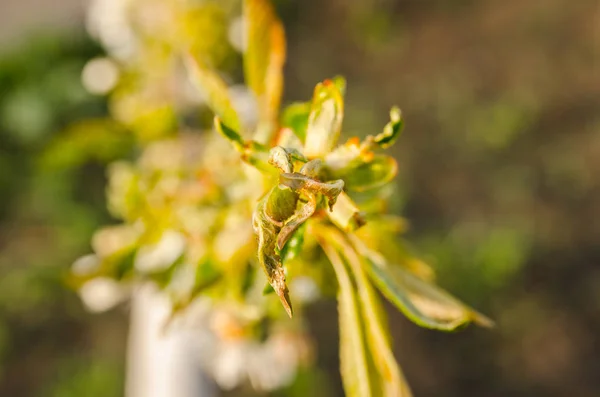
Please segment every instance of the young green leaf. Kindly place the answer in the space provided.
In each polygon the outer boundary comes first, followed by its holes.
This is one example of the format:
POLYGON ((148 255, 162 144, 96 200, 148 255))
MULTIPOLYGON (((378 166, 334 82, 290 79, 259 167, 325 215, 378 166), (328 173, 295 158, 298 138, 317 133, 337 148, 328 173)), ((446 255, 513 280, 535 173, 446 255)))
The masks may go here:
POLYGON ((245 146, 245 142, 241 135, 234 129, 227 125, 217 116, 214 119, 214 125, 216 130, 224 137, 233 144, 234 147, 239 151, 243 151, 245 146))
POLYGON ((185 62, 191 81, 196 88, 205 95, 207 103, 214 114, 220 117, 226 125, 235 130, 239 131, 241 127, 238 115, 233 107, 232 102, 229 96, 228 89, 226 84, 217 73, 202 64, 189 53, 185 58, 185 62))
POLYGON ((343 99, 343 95, 340 89, 343 85, 343 79, 339 78, 334 81, 330 80, 326 80, 315 87, 306 133, 304 153, 308 158, 322 157, 332 150, 337 143, 341 130, 344 108, 343 99))
POLYGON ((269 153, 266 147, 254 141, 245 141, 239 133, 223 123, 217 115, 214 120, 215 129, 224 137, 231 142, 234 147, 241 155, 242 160, 253 166, 259 170, 268 174, 273 173, 274 169, 268 162, 269 153))
POLYGON ((373 141, 381 147, 386 148, 390 147, 397 139, 400 135, 404 126, 404 121, 402 117, 400 109, 396 107, 393 107, 390 112, 390 122, 386 125, 381 133, 374 137, 373 141))
POLYGON ((431 284, 412 274, 400 266, 389 265, 382 256, 370 250, 354 236, 350 236, 356 248, 364 258, 368 274, 380 291, 410 319, 417 324, 424 327, 446 331, 453 331, 471 322, 484 326, 493 326, 493 321, 478 313, 435 285, 431 284))

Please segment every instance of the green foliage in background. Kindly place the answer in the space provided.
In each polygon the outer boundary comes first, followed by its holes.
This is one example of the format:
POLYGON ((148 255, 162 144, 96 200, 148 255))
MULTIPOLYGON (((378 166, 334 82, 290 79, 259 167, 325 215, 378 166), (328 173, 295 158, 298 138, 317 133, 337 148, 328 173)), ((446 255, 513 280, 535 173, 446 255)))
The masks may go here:
POLYGON ((5 50, 0 60, 0 206, 0 395, 69 395, 66 390, 76 388, 75 384, 89 384, 85 394, 119 395, 123 379, 118 367, 119 355, 95 351, 78 339, 82 329, 93 326, 102 331, 109 324, 96 323, 87 317, 71 292, 65 289, 64 281, 70 259, 84 251, 88 245, 87 238, 97 225, 109 220, 102 197, 104 180, 103 167, 108 162, 130 154, 133 140, 126 135, 117 136, 103 131, 95 142, 88 141, 77 127, 105 117, 107 110, 105 99, 88 93, 80 81, 81 70, 89 58, 102 54, 102 49, 83 34, 48 32, 21 39, 20 46, 5 50))

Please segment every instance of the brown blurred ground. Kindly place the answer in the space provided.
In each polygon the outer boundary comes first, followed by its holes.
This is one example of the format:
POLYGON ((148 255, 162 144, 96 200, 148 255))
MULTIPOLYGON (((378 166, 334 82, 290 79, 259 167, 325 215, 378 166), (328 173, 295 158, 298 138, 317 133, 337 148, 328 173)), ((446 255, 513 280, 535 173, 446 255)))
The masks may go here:
POLYGON ((454 336, 416 329, 392 310, 391 318, 396 330, 397 352, 417 396, 592 396, 600 395, 598 338, 600 307, 600 102, 600 4, 595 1, 334 1, 305 3, 297 9, 300 18, 292 31, 287 92, 309 94, 311 82, 338 72, 349 78, 347 124, 362 132, 385 119, 385 110, 392 104, 400 104, 407 121, 405 133, 397 147, 401 171, 400 184, 405 206, 403 212, 412 225, 408 240, 437 268, 440 283, 491 315, 498 323, 493 331, 471 329, 454 336))

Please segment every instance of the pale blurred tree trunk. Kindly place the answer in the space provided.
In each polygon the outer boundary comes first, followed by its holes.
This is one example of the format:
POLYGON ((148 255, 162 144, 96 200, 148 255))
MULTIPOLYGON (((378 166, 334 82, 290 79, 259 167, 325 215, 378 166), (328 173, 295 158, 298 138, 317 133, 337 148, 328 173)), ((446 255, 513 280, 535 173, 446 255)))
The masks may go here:
POLYGON ((149 284, 139 287, 133 295, 131 311, 131 319, 128 342, 127 361, 126 397, 213 397, 217 395, 216 385, 203 374, 198 359, 198 355, 192 335, 177 329, 164 330, 164 324, 169 315, 169 303, 166 297, 149 284))

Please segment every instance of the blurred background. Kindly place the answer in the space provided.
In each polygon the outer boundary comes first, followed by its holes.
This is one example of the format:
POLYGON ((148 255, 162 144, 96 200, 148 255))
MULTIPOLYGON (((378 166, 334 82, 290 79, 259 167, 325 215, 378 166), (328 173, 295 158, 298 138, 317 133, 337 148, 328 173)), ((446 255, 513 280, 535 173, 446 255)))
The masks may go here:
MULTIPOLYGON (((398 204, 394 209, 409 220, 408 242, 436 270, 440 284, 494 319, 498 326, 491 330, 470 328, 453 335, 417 328, 388 305, 397 356, 417 397, 437 396, 544 397, 600 395, 600 100, 600 4, 594 0, 319 0, 302 1, 280 0, 275 2, 285 25, 289 41, 285 98, 289 101, 310 98, 315 82, 340 73, 348 79, 345 134, 364 135, 380 131, 391 105, 401 106, 406 122, 405 132, 394 149, 399 163, 398 204)), ((128 325, 127 305, 103 314, 88 314, 76 294, 65 286, 65 276, 74 259, 90 251, 89 240, 99 226, 113 222, 105 206, 106 163, 132 153, 131 138, 78 133, 77 121, 102 118, 108 111, 107 98, 84 89, 81 73, 88 60, 103 53, 102 47, 89 37, 84 27, 86 4, 79 1, 3 0, 0 6, 0 396, 117 397, 123 394, 126 337, 128 325)), ((309 309, 310 329, 319 350, 311 376, 323 395, 342 396, 338 366, 336 304, 331 301, 317 304, 309 309)), ((275 396, 314 395, 297 385, 269 394, 275 396)), ((223 394, 231 396, 253 395, 249 389, 237 389, 223 394)))

